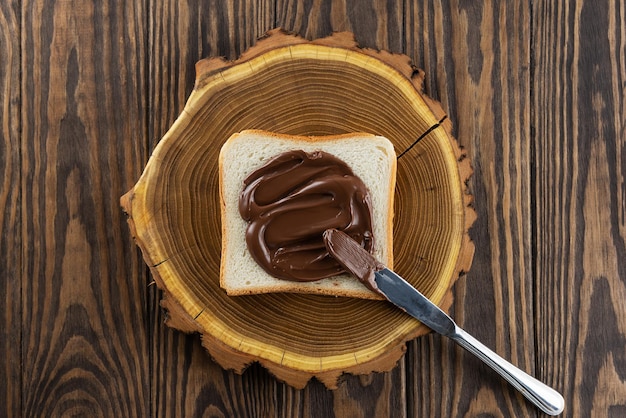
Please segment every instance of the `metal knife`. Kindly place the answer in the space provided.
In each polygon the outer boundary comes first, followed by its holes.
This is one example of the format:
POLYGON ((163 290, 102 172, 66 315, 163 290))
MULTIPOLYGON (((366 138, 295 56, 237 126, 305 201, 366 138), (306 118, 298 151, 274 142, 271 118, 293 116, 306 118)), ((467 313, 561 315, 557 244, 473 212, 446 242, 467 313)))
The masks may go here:
POLYGON ((394 304, 436 332, 450 338, 486 363, 546 414, 557 415, 564 410, 564 399, 557 391, 524 372, 495 353, 458 326, 449 316, 400 276, 383 265, 346 233, 330 228, 323 235, 327 250, 339 263, 372 290, 381 294, 394 304))
POLYGON ((461 328, 444 312, 399 275, 387 268, 374 272, 374 279, 379 291, 391 302, 436 332, 450 338, 483 361, 499 374, 541 410, 549 415, 558 415, 564 410, 564 398, 555 390, 521 370, 498 355, 461 328))

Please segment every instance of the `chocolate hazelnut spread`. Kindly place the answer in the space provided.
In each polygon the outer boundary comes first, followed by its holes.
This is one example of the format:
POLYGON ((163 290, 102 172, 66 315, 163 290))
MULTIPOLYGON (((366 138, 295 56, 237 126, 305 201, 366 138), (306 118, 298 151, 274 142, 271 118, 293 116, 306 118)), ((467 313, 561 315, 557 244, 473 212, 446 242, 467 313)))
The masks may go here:
POLYGON ((367 188, 344 162, 331 154, 320 151, 309 153, 295 149, 279 155, 247 177, 239 201, 239 213, 248 223, 246 234, 247 247, 253 257, 260 266, 273 276, 282 279, 298 281, 313 281, 343 273, 344 269, 328 252, 322 236, 325 230, 334 228, 343 231, 368 251, 372 251, 373 245, 370 198, 367 188))
POLYGON ((356 277, 372 291, 383 294, 378 289, 375 279, 374 272, 384 269, 384 265, 378 261, 370 253, 366 251, 348 235, 335 229, 329 229, 324 232, 323 238, 330 255, 338 261, 346 270, 356 277))

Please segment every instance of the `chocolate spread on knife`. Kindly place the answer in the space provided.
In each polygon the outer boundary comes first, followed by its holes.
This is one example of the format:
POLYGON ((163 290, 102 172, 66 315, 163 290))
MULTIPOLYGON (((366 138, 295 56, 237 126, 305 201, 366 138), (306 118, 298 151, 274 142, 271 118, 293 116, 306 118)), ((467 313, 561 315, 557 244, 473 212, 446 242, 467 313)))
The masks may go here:
POLYGON ((299 150, 294 150, 279 155, 247 177, 239 201, 239 213, 248 223, 246 234, 247 247, 257 263, 272 276, 282 279, 298 281, 313 281, 343 273, 344 269, 338 261, 329 255, 322 236, 325 230, 333 228, 344 231, 368 251, 372 251, 373 243, 370 196, 366 187, 344 162, 331 154, 319 151, 309 153, 299 150))
POLYGON ((329 229, 324 232, 323 238, 330 255, 334 258, 349 272, 356 277, 371 290, 377 293, 381 293, 378 289, 375 279, 374 273, 385 268, 383 264, 376 260, 369 252, 364 250, 359 244, 346 234, 335 229, 329 229))

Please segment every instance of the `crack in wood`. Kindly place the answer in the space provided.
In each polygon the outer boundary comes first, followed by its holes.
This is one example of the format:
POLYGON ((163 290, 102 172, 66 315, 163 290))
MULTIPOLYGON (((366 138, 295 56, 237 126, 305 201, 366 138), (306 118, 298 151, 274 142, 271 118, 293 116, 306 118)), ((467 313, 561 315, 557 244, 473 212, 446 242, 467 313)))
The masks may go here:
POLYGON ((411 145, 398 155, 397 160, 398 158, 398 160, 413 148, 420 141, 434 130, 440 126, 447 119, 447 115, 444 115, 442 119, 440 119, 437 123, 433 125, 428 129, 414 141, 411 145))

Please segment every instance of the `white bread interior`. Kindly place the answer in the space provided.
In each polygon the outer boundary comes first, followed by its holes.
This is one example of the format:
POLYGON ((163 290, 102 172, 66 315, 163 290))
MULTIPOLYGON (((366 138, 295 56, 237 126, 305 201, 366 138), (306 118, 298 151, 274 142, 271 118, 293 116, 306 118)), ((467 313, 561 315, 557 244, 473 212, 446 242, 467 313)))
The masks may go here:
POLYGON ((222 239, 220 285, 229 295, 245 295, 278 292, 308 293, 381 300, 381 296, 370 290, 355 278, 346 274, 311 282, 297 282, 275 278, 259 266, 248 251, 245 238, 247 223, 239 214, 238 202, 245 178, 272 158, 284 152, 298 149, 308 152, 319 150, 329 153, 344 161, 363 182, 369 191, 372 205, 372 224, 374 239, 374 256, 388 267, 393 267, 393 205, 396 175, 396 155, 392 143, 384 137, 365 133, 356 133, 317 137, 284 135, 257 130, 246 130, 231 136, 222 147, 219 157, 219 186, 222 226, 222 239))

